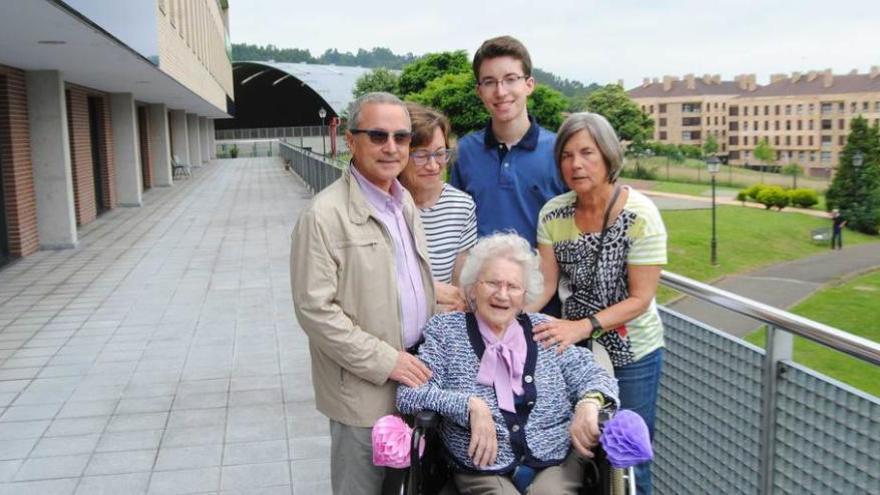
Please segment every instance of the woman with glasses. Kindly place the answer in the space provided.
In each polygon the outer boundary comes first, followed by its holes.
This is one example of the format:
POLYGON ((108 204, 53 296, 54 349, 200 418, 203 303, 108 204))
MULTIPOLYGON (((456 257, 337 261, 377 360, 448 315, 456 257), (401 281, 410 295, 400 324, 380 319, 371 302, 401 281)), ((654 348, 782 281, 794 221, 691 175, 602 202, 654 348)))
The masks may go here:
POLYGON ((470 311, 441 313, 429 320, 417 355, 433 372, 428 382, 418 387, 399 386, 396 406, 407 415, 427 408, 441 414, 440 437, 454 464, 454 481, 460 493, 501 494, 530 493, 576 494, 583 481, 583 466, 599 438, 598 415, 601 408, 615 409, 617 401, 617 383, 594 359, 590 351, 580 347, 559 348, 539 346, 533 338, 532 327, 548 320, 544 315, 523 313, 524 306, 540 297, 544 290, 539 257, 524 238, 511 233, 482 237, 471 250, 459 275, 470 311))
MULTIPOLYGON (((545 284, 545 292, 532 307, 540 308, 558 290, 563 303, 563 319, 540 324, 535 331, 537 339, 549 345, 564 347, 594 339, 608 351, 619 386, 621 407, 635 411, 645 420, 652 435, 663 353, 663 327, 655 302, 662 266, 667 262, 666 231, 658 209, 648 198, 629 187, 618 185, 617 179, 623 164, 623 151, 613 128, 602 115, 583 112, 570 115, 558 130, 554 154, 563 179, 571 191, 550 200, 539 213, 537 237, 545 284)), ((635 467, 638 494, 651 494, 650 464, 635 467)))
POLYGON ((450 123, 444 115, 436 110, 413 103, 407 103, 413 133, 408 164, 399 177, 400 182, 410 193, 419 209, 426 236, 437 298, 442 310, 464 310, 464 299, 457 287, 458 275, 467 251, 476 243, 476 226, 475 205, 470 196, 446 183, 444 177, 452 156, 450 145, 450 123))

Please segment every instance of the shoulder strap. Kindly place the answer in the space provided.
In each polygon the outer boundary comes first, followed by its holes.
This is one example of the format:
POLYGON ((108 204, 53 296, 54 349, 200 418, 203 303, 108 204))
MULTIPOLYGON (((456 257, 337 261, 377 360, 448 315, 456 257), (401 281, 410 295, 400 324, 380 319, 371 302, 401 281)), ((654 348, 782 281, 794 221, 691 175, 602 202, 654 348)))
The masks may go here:
POLYGON ((604 214, 602 227, 600 232, 599 243, 599 248, 591 269, 591 273, 595 274, 604 248, 604 238, 605 240, 610 214, 614 205, 619 197, 621 189, 619 185, 616 185, 611 198, 605 210, 604 214))

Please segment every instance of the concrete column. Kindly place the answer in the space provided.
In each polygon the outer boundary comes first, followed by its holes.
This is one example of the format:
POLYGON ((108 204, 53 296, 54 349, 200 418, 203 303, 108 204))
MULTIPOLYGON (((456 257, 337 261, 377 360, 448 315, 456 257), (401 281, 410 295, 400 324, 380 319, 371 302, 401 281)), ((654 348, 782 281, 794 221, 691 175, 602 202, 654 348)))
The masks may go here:
POLYGON ((137 124, 137 111, 132 93, 113 93, 111 97, 111 115, 116 171, 116 183, 118 204, 122 206, 142 206, 142 177, 137 124))
POLYGON ((209 142, 210 156, 212 160, 217 158, 216 152, 215 125, 215 119, 209 119, 209 142))
POLYGON ((150 122, 149 125, 151 153, 153 169, 153 185, 162 187, 172 185, 172 172, 170 154, 171 153, 167 105, 162 104, 150 104, 149 109, 150 122))
POLYGON ((199 117, 195 114, 186 113, 188 133, 189 151, 189 164, 195 167, 201 166, 201 152, 199 124, 199 117))
POLYGON ((200 131, 201 155, 202 163, 207 163, 210 159, 209 137, 208 124, 208 119, 205 117, 199 117, 200 131))
POLYGON ((170 116, 171 124, 171 140, 173 148, 173 156, 179 163, 186 164, 190 164, 189 157, 188 132, 188 125, 185 110, 171 110, 170 116))
POLYGON ((78 242, 75 212, 71 160, 64 82, 60 71, 31 71, 26 73, 29 131, 37 210, 37 226, 41 249, 59 249, 76 247, 78 242))

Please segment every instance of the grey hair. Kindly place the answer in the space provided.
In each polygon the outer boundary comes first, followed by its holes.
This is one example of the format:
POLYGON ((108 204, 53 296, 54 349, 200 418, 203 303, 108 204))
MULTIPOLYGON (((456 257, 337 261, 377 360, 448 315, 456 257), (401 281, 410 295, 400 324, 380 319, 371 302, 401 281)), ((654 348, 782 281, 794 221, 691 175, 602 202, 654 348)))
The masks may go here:
POLYGON ((557 133, 554 151, 554 155, 557 166, 561 166, 561 159, 564 147, 571 138, 580 131, 587 131, 598 147, 606 166, 609 184, 616 182, 623 165, 623 148, 614 129, 605 117, 597 113, 579 112, 570 115, 563 123, 557 133))
POLYGON ((537 300, 543 295, 544 281, 540 268, 540 256, 529 244, 525 239, 516 234, 512 233, 496 233, 482 238, 469 250, 461 271, 459 280, 464 293, 469 296, 473 287, 477 282, 478 276, 487 262, 494 259, 502 258, 517 263, 522 267, 525 292, 525 304, 529 305, 537 300))
POLYGON ((349 121, 348 128, 359 128, 359 120, 363 107, 369 104, 388 104, 400 106, 409 117, 407 109, 403 101, 393 94, 385 92, 371 92, 363 95, 351 102, 348 108, 349 121))

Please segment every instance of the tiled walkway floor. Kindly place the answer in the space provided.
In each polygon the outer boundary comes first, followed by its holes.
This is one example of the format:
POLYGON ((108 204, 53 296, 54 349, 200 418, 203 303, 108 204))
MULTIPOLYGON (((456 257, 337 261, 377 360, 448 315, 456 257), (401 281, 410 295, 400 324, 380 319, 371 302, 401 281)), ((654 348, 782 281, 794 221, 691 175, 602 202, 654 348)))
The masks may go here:
POLYGON ((180 493, 317 494, 329 493, 329 441, 327 420, 314 410, 306 338, 293 319, 288 272, 289 233, 309 194, 277 159, 217 160, 171 188, 147 190, 142 208, 117 208, 80 230, 80 247, 71 250, 43 251, 0 269, 0 494, 176 494, 180 493))

